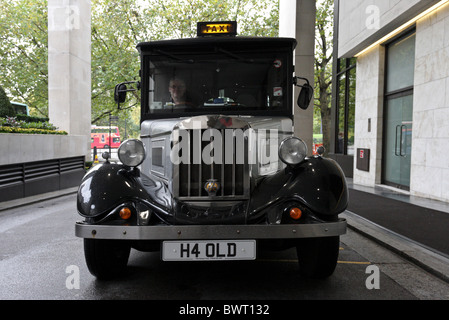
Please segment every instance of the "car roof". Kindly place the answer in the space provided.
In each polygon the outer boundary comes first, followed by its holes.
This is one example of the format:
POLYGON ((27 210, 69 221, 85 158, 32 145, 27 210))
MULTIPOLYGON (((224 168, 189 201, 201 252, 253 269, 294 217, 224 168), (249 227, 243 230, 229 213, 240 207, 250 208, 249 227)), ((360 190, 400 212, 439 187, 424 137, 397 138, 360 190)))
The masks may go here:
POLYGON ((136 47, 139 52, 149 52, 166 48, 167 49, 188 49, 190 46, 194 52, 194 49, 201 50, 201 49, 218 45, 228 47, 269 48, 271 47, 276 49, 280 47, 294 50, 297 44, 296 40, 294 38, 274 37, 254 37, 232 36, 206 36, 208 37, 185 38, 181 39, 161 40, 139 43, 136 47))

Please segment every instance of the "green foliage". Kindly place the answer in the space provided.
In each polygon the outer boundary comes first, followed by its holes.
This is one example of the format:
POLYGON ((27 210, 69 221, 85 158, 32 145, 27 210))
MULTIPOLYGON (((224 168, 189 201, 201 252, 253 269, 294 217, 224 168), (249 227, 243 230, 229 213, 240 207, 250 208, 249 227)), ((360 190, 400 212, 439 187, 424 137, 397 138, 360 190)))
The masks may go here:
POLYGON ((8 117, 0 118, 0 133, 15 133, 38 134, 60 134, 64 135, 68 134, 64 131, 60 131, 53 125, 47 121, 42 121, 46 119, 40 118, 35 118, 39 121, 33 122, 32 123, 33 117, 27 117, 26 120, 28 121, 20 120, 16 117, 8 117))
POLYGON ((30 116, 22 114, 17 114, 16 117, 17 120, 27 122, 27 123, 34 122, 48 122, 49 120, 49 118, 47 117, 42 117, 30 116))
POLYGON ((0 1, 0 59, 1 81, 9 95, 15 101, 25 103, 30 106, 31 113, 43 116, 48 116, 48 73, 47 69, 48 61, 47 56, 48 54, 47 43, 48 34, 47 29, 47 1, 27 0, 17 0, 13 1, 0 1))
POLYGON ((14 116, 16 113, 9 100, 3 88, 0 85, 0 117, 10 116, 14 116))
POLYGON ((10 127, 0 126, 0 133, 9 133, 30 134, 44 134, 63 135, 67 135, 67 132, 63 131, 59 131, 42 129, 28 128, 24 128, 10 127))
POLYGON ((317 2, 316 25, 315 58, 315 83, 314 133, 323 133, 323 142, 326 152, 330 151, 331 128, 331 103, 333 47, 333 28, 334 0, 322 0, 317 2))
MULTIPOLYGON (((125 127, 129 136, 138 137, 140 129, 139 122, 140 114, 139 107, 118 112, 113 97, 114 85, 123 81, 138 80, 140 65, 138 53, 135 48, 138 42, 177 38, 196 37, 196 22, 201 21, 236 20, 238 24, 238 34, 245 36, 278 36, 279 0, 91 0, 91 19, 92 105, 91 109, 92 123, 98 125, 108 122, 109 113, 120 117, 120 131, 125 133, 125 127)), ((25 103, 30 106, 31 115, 48 117, 48 34, 47 1, 33 0, 0 1, 0 60, 1 80, 7 92, 16 101, 25 103)), ((139 91, 122 106, 125 108, 140 103, 139 91)))
MULTIPOLYGON (((124 132, 125 124, 128 134, 135 137, 139 135, 140 128, 139 124, 140 112, 139 107, 118 112, 113 97, 114 88, 116 84, 123 81, 138 80, 140 65, 139 56, 135 46, 140 42, 167 39, 196 37, 196 22, 203 21, 236 20, 238 24, 238 35, 269 36, 278 36, 278 19, 279 15, 278 0, 149 0, 145 1, 125 0, 93 0, 92 5, 92 124, 107 125, 109 112, 120 117, 120 132, 124 132)), ((124 110, 130 106, 140 104, 140 92, 136 92, 123 106, 124 110)))

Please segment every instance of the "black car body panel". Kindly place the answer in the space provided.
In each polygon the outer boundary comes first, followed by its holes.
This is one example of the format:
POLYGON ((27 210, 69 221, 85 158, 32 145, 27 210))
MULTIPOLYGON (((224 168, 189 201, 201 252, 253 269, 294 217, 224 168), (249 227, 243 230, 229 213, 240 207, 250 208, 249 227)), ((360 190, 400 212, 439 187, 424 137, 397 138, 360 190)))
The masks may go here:
POLYGON ((319 157, 311 157, 295 168, 287 168, 273 175, 262 178, 253 187, 251 198, 247 201, 238 201, 230 202, 228 206, 214 206, 214 201, 206 202, 206 208, 199 203, 195 204, 185 202, 174 199, 165 182, 158 177, 141 175, 139 171, 130 169, 122 165, 107 163, 95 167, 85 175, 78 191, 78 210, 81 216, 92 218, 100 218, 105 216, 112 210, 124 203, 135 201, 144 203, 154 211, 162 221, 172 224, 231 224, 260 222, 274 224, 282 219, 283 209, 287 201, 296 201, 324 220, 332 220, 345 210, 348 204, 348 193, 345 178, 339 166, 332 160, 319 157))
POLYGON ((258 184, 252 194, 252 199, 250 209, 251 214, 256 216, 256 212, 260 212, 262 208, 268 204, 293 200, 299 201, 313 212, 324 219, 333 219, 347 208, 348 202, 348 192, 345 178, 341 169, 333 160, 320 157, 308 158, 296 168, 288 168, 273 175, 265 177, 258 184))
POLYGON ((146 204, 155 211, 161 214, 168 214, 171 210, 171 198, 169 193, 164 184, 154 179, 145 179, 145 186, 143 183, 139 173, 136 169, 132 170, 120 164, 108 163, 110 162, 93 167, 84 177, 78 191, 77 200, 78 211, 80 215, 89 218, 95 218, 100 219, 122 204, 132 201, 142 202, 146 204))

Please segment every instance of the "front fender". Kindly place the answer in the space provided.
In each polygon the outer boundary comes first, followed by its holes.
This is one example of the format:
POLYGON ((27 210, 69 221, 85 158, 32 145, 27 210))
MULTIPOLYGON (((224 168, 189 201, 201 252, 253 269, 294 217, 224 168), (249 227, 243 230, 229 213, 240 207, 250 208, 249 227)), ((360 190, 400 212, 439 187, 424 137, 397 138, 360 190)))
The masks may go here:
POLYGON ((143 202, 157 212, 165 213, 169 210, 170 204, 169 198, 163 188, 155 182, 143 184, 136 171, 119 164, 105 163, 94 167, 84 176, 78 190, 77 199, 77 208, 80 215, 91 218, 98 217, 106 213, 127 201, 139 201, 143 202))
POLYGON ((320 157, 307 158, 307 159, 295 168, 288 168, 266 178, 257 185, 253 193, 250 207, 253 212, 261 210, 268 205, 295 199, 301 202, 316 214, 326 217, 335 216, 342 212, 347 208, 349 199, 347 186, 344 174, 339 165, 333 160, 320 157))

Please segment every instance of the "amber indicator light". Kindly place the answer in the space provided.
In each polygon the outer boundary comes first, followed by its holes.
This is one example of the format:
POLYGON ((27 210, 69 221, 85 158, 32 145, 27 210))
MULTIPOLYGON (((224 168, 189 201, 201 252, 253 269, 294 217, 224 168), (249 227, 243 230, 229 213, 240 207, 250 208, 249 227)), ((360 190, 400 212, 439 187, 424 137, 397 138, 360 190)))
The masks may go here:
POLYGON ((302 214, 302 213, 301 209, 294 207, 296 208, 291 208, 290 211, 290 217, 295 220, 297 220, 301 218, 302 214))
POLYGON ((127 207, 125 207, 121 209, 119 213, 120 217, 125 220, 129 219, 131 216, 131 210, 127 207))

